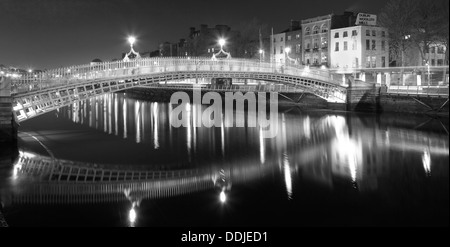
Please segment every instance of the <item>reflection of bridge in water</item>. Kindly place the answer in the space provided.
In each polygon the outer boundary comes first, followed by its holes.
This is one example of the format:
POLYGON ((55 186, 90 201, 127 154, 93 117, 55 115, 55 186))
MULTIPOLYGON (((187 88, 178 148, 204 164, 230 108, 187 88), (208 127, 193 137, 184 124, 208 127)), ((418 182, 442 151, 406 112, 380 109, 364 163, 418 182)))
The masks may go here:
MULTIPOLYGON (((399 169, 394 166, 387 166, 387 160, 393 156, 406 153, 410 156, 415 155, 422 161, 424 176, 431 174, 433 169, 449 171, 442 165, 433 164, 433 160, 446 160, 449 154, 448 137, 431 134, 427 134, 413 130, 393 128, 383 131, 371 128, 357 128, 350 131, 346 118, 341 116, 328 116, 317 118, 306 118, 302 121, 288 121, 291 116, 283 113, 280 122, 281 130, 279 135, 271 142, 260 138, 261 159, 248 157, 230 163, 212 164, 204 167, 176 170, 137 166, 105 165, 54 159, 22 151, 14 166, 11 184, 1 190, 2 202, 6 204, 41 203, 93 203, 126 201, 131 197, 137 200, 156 198, 165 198, 218 188, 224 190, 230 190, 232 184, 243 184, 279 173, 283 175, 287 193, 289 198, 293 196, 292 185, 295 175, 300 171, 304 179, 310 179, 332 187, 334 178, 339 177, 357 185, 360 190, 376 189, 378 177, 387 176, 389 169, 399 169), (278 156, 273 159, 264 156, 267 145, 274 145, 279 149, 278 156), (291 131, 302 133, 299 135, 290 135, 291 131)), ((352 119, 352 125, 357 126, 363 124, 357 119, 352 119)))

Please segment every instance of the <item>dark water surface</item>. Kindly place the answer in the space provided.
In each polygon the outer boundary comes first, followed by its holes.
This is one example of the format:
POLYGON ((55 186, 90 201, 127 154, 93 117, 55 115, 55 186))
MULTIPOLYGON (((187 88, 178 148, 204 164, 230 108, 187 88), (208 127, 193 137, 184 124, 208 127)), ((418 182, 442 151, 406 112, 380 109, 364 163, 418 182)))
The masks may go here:
MULTIPOLYGON (((278 118, 279 127, 277 137, 270 139, 263 138, 261 129, 252 127, 240 128, 170 127, 170 104, 130 99, 125 94, 110 94, 76 104, 22 123, 19 132, 19 156, 6 176, 0 177, 2 186, 0 191, 4 214, 10 226, 78 226, 82 225, 123 226, 382 226, 449 226, 449 152, 448 119, 435 119, 422 116, 386 114, 377 115, 315 111, 294 107, 280 107, 278 118)), ((188 105, 190 119, 200 113, 202 107, 188 105)))

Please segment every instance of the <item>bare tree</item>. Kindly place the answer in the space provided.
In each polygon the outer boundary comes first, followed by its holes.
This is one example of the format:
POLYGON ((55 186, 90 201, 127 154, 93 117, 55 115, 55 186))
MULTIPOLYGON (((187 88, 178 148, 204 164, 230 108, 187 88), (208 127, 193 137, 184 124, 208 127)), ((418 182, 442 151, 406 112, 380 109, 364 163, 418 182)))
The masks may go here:
POLYGON ((402 66, 408 65, 405 62, 405 54, 411 49, 418 49, 420 56, 422 65, 426 64, 426 52, 429 48, 431 44, 437 44, 448 43, 448 0, 391 0, 385 6, 379 16, 379 20, 381 25, 389 29, 390 45, 390 60, 400 60, 402 66))

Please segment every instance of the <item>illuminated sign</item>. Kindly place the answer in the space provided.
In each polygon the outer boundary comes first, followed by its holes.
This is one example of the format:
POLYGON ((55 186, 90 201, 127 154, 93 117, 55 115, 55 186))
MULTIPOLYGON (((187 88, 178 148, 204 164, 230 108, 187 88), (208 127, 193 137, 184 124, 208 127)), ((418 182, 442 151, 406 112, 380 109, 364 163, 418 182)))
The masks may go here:
POLYGON ((372 14, 360 13, 358 13, 356 23, 354 24, 359 25, 364 25, 375 26, 377 21, 377 16, 372 14))

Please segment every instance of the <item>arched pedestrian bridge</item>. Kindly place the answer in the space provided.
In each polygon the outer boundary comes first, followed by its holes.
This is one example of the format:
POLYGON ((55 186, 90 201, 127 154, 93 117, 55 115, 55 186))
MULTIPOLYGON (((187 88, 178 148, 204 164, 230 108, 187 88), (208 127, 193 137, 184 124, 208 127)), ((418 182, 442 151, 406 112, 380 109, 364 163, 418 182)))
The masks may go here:
POLYGON ((115 92, 136 87, 149 86, 155 88, 166 88, 171 86, 166 82, 200 78, 231 78, 235 80, 257 80, 262 82, 258 87, 238 86, 220 88, 216 86, 209 89, 219 91, 280 92, 305 92, 313 94, 330 102, 346 102, 346 87, 340 85, 343 80, 337 80, 328 70, 305 67, 278 66, 274 64, 251 60, 237 59, 212 60, 208 58, 149 58, 124 61, 106 62, 55 69, 36 74, 32 73, 12 80, 13 110, 18 122, 23 121, 70 104, 74 102, 107 93, 115 92))

